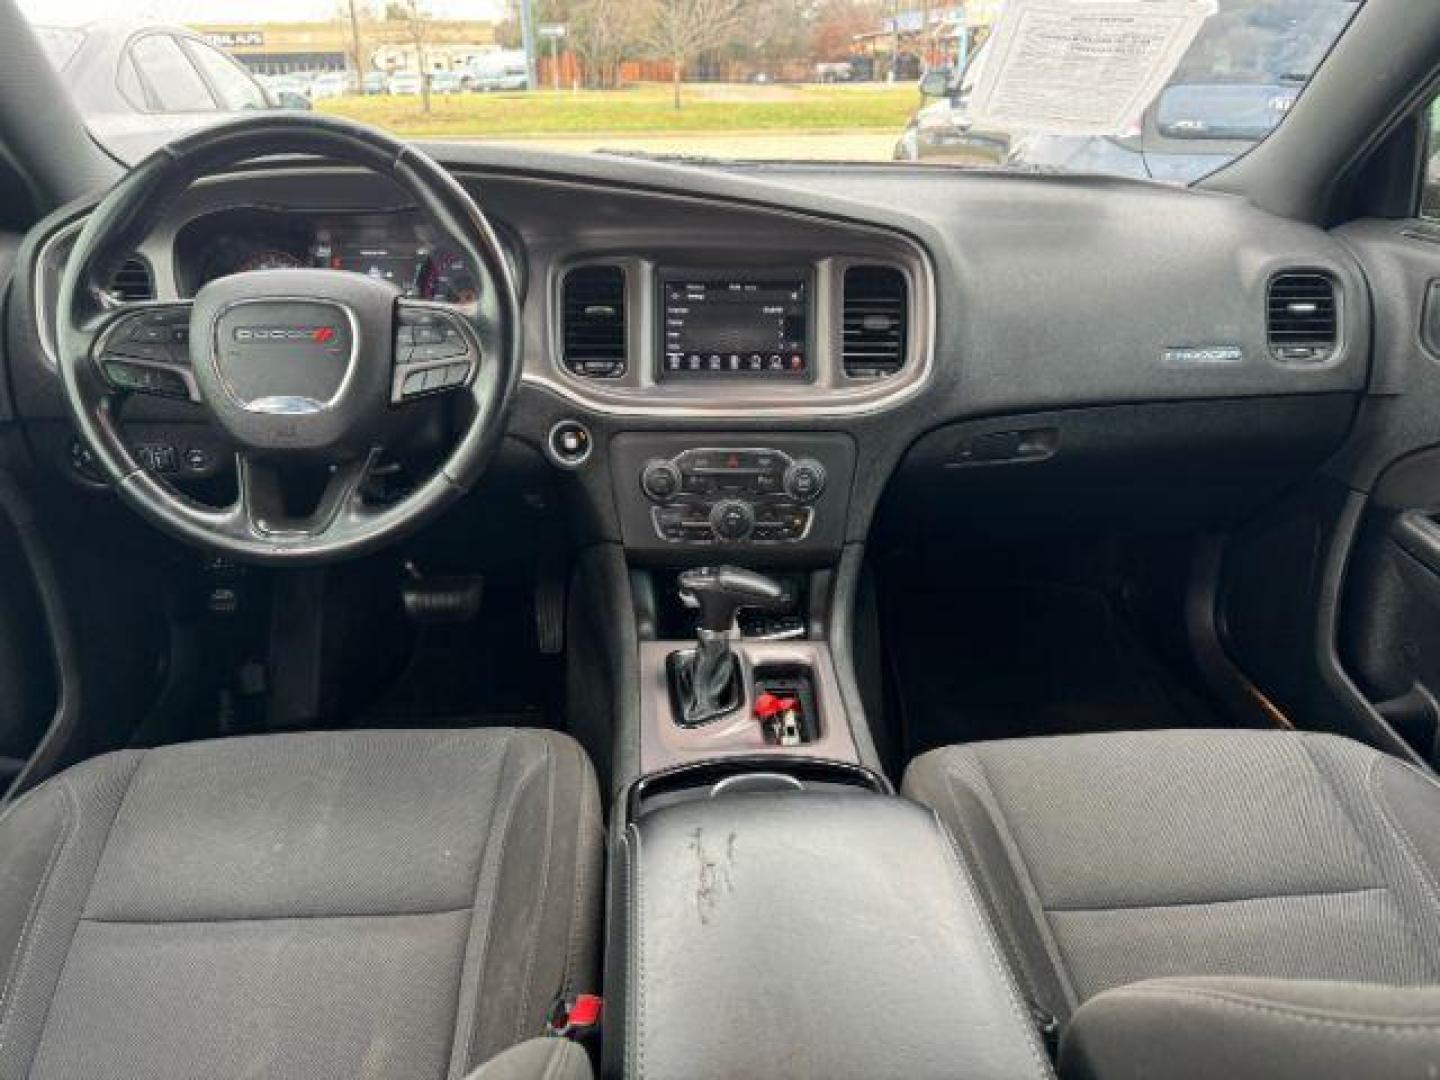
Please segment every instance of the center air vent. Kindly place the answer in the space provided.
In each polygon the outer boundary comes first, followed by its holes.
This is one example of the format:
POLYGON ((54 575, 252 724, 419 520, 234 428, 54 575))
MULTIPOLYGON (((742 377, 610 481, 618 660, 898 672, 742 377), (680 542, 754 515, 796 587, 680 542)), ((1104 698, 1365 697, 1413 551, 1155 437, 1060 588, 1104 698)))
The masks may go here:
POLYGON ((152 274, 147 263, 138 257, 131 257, 115 273, 110 280, 108 291, 118 300, 126 302, 153 300, 155 296, 152 274))
POLYGON ((846 270, 844 278, 842 358, 845 375, 854 378, 872 378, 893 375, 904 365, 907 345, 908 293, 905 275, 896 268, 880 266, 855 266, 846 270))
POLYGON ((1318 363, 1330 358, 1337 343, 1337 307, 1334 283, 1327 275, 1311 272, 1285 272, 1271 279, 1267 300, 1267 332, 1272 354, 1281 361, 1292 363, 1318 363))
POLYGON ((578 375, 594 378, 619 378, 627 371, 625 288, 625 272, 620 266, 596 265, 577 268, 567 273, 562 287, 563 361, 567 369, 578 375))

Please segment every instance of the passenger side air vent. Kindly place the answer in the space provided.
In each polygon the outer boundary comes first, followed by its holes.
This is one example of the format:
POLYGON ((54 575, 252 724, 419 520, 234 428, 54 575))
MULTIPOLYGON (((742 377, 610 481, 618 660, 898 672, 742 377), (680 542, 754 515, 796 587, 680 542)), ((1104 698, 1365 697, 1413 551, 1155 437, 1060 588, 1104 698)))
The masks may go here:
POLYGON ((108 291, 118 300, 126 302, 153 300, 155 296, 152 276, 148 263, 137 257, 132 257, 123 264, 111 278, 108 291))
POLYGON ((563 361, 567 369, 578 375, 593 378, 619 378, 627 371, 626 282, 623 267, 609 265, 578 267, 567 274, 562 287, 563 361))
POLYGON ((845 375, 854 378, 873 378, 894 375, 903 365, 906 357, 908 317, 908 290, 905 275, 896 268, 882 266, 855 266, 847 269, 844 278, 842 359, 845 375))
POLYGON ((1269 346, 1276 359, 1289 363, 1318 363, 1328 359, 1336 347, 1338 328, 1335 283, 1325 274, 1310 272, 1285 272, 1271 279, 1267 300, 1267 327, 1269 346))

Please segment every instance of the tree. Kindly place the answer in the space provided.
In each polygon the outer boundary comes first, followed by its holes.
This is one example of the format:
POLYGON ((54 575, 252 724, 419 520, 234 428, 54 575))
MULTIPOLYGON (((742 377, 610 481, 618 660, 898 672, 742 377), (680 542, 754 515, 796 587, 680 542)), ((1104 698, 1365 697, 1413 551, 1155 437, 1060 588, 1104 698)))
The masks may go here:
POLYGON ((648 0, 644 41, 656 55, 670 61, 672 69, 673 103, 676 109, 681 108, 681 83, 686 67, 697 55, 723 46, 743 26, 749 7, 748 0, 648 0))
POLYGON ((817 13, 812 42, 813 57, 818 61, 842 61, 852 54, 855 35, 875 30, 879 26, 882 15, 882 4, 873 0, 828 0, 817 13))
POLYGON ((762 62, 795 60, 809 57, 818 0, 766 0, 753 6, 744 23, 744 40, 736 42, 736 57, 762 62))
POLYGON ((360 8, 362 0, 340 0, 339 7, 341 16, 348 20, 350 43, 350 60, 356 73, 356 78, 363 81, 367 68, 364 45, 362 37, 360 8))
POLYGON ((391 0, 386 7, 386 20, 403 22, 416 53, 416 60, 421 82, 422 108, 426 114, 431 112, 430 82, 426 50, 429 37, 430 14, 422 6, 420 0, 391 0))
POLYGON ((584 65, 586 81, 589 85, 601 88, 618 86, 621 62, 643 45, 648 13, 645 4, 630 0, 577 0, 567 4, 553 1, 546 5, 543 21, 566 24, 569 44, 584 65))

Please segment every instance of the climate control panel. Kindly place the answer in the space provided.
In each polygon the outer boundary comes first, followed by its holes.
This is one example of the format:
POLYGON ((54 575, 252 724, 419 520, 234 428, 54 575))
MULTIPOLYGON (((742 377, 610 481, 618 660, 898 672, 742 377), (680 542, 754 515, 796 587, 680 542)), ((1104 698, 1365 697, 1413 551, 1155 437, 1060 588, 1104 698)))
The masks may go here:
POLYGON ((807 539, 816 515, 813 505, 824 492, 828 474, 823 463, 811 457, 795 457, 785 451, 764 447, 691 448, 671 457, 647 460, 638 477, 641 490, 652 503, 651 518, 657 538, 676 544, 795 544, 807 539))
POLYGON ((609 459, 626 554, 669 563, 697 561, 729 552, 774 565, 812 562, 833 555, 844 542, 856 449, 849 435, 830 432, 731 432, 696 435, 676 432, 625 432, 612 437, 609 459))

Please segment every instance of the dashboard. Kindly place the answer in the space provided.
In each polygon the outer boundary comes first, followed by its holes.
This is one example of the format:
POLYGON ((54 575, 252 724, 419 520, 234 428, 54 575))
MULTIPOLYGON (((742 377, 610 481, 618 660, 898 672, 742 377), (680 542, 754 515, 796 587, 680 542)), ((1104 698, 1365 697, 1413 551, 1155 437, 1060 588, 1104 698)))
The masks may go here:
MULTIPOLYGON (((524 363, 509 435, 572 480, 591 531, 643 560, 765 553, 768 559, 824 559, 864 537, 885 491, 974 520, 986 504, 1035 488, 1035 505, 1056 505, 1057 494, 1098 506, 1097 485, 1141 483, 1151 471, 1215 469, 1221 499, 1261 478, 1255 462, 1320 459, 1342 440, 1367 377, 1370 305, 1356 260, 1323 230, 1273 217, 1241 201, 1143 183, 970 175, 943 169, 800 166, 709 168, 483 147, 432 146, 494 223, 520 288, 524 363), (1333 345, 1300 359, 1270 348, 1266 305, 1275 282, 1295 273, 1322 280, 1338 310, 1333 345)), ((267 266, 323 267, 384 277, 412 297, 464 303, 484 287, 391 182, 357 170, 300 162, 239 171, 199 183, 176 198, 134 255, 156 299, 187 297, 218 277, 267 266)), ((54 301, 67 250, 84 221, 84 207, 64 210, 30 235, 7 319, 10 404, 40 455, 69 473, 75 447, 54 363, 54 301)), ((153 459, 208 477, 225 467, 225 450, 189 403, 132 399, 123 418, 138 447, 157 447, 153 459)), ((1147 512, 1160 497, 1196 503, 1194 486, 1165 482, 1147 505, 1126 496, 1127 512, 1147 512)))

